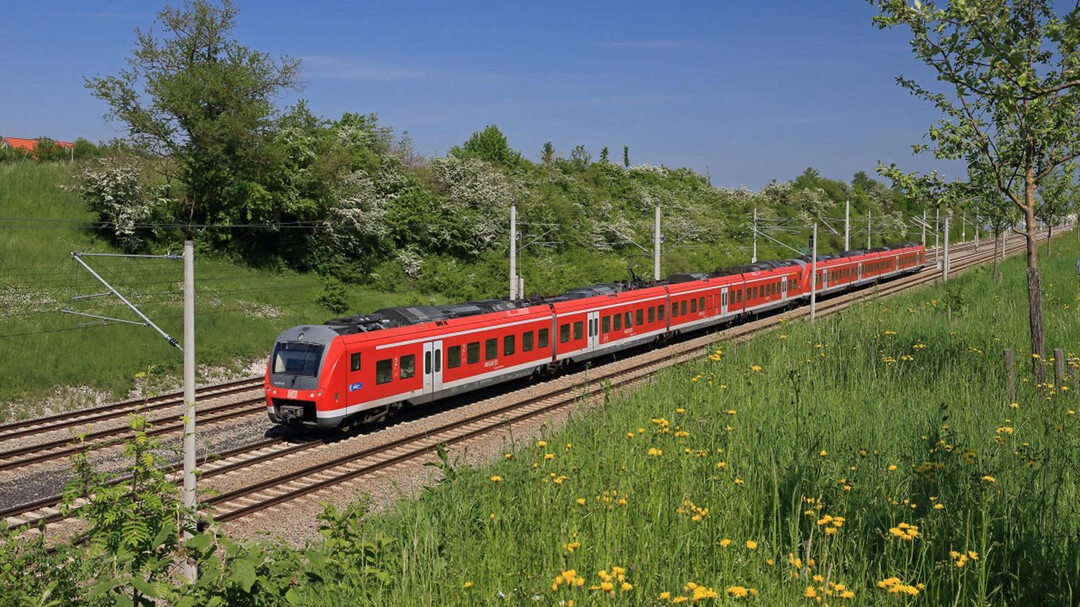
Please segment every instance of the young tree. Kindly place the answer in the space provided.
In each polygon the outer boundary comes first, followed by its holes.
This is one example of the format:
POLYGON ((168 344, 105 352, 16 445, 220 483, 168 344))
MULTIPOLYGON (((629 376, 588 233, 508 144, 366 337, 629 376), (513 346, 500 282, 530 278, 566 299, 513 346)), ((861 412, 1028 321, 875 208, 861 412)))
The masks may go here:
MULTIPOLYGON (((1027 283, 1032 357, 1045 358, 1040 278, 1038 266, 1036 236, 1037 188, 1056 168, 1080 154, 1080 27, 1080 5, 1060 17, 1049 0, 953 0, 941 8, 932 0, 925 2, 901 0, 869 0, 880 13, 873 19, 880 29, 908 26, 912 34, 911 47, 915 57, 931 68, 945 91, 932 90, 911 79, 898 76, 897 82, 917 97, 934 104, 944 117, 928 129, 929 144, 915 146, 916 151, 929 151, 939 158, 965 160, 970 169, 985 175, 992 188, 1002 196, 1003 203, 1014 205, 1024 217, 1027 249, 1027 283)), ((1045 366, 1036 361, 1037 382, 1045 382, 1045 366)))
POLYGON ((546 166, 550 166, 554 162, 555 156, 555 152, 553 147, 552 142, 549 141, 544 144, 542 152, 541 161, 546 166))
POLYGON ((600 156, 600 162, 606 164, 608 163, 609 159, 609 151, 608 147, 604 146, 601 151, 600 156))
MULTIPOLYGON (((1074 167, 1072 163, 1065 163, 1061 168, 1045 178, 1038 191, 1040 203, 1035 216, 1047 224, 1050 236, 1052 236, 1055 225, 1059 224, 1069 215, 1074 212, 1076 205, 1075 193, 1076 185, 1074 174, 1074 167)), ((1047 246, 1047 255, 1051 254, 1051 242, 1048 237, 1047 246)))
POLYGON ((172 158, 179 170, 173 177, 183 183, 183 220, 190 223, 246 222, 249 218, 246 205, 257 200, 262 189, 256 178, 266 164, 267 136, 278 113, 271 99, 282 92, 298 89, 299 62, 283 56, 277 60, 241 45, 231 37, 238 11, 231 0, 224 0, 220 6, 207 0, 193 0, 179 8, 166 6, 157 15, 160 32, 136 30, 137 44, 128 60, 128 67, 116 75, 88 77, 84 81, 91 94, 108 104, 107 118, 123 124, 131 141, 144 151, 172 158))
POLYGON ((624 145, 623 153, 623 157, 624 167, 629 168, 630 164, 629 155, 629 145, 624 145))
POLYGON ((461 146, 454 146, 449 153, 462 159, 477 158, 503 167, 512 168, 521 164, 523 158, 520 153, 509 146, 507 138, 496 125, 489 125, 481 132, 476 132, 461 146))

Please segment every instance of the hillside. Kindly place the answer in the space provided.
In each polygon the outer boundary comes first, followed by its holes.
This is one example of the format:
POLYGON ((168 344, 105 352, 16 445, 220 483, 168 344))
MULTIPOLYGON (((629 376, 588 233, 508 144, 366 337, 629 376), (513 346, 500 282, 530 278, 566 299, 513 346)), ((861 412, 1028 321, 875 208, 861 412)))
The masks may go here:
MULTIPOLYGON (((460 161, 450 156, 428 162, 394 165, 438 208, 447 200, 463 206, 479 182, 498 181, 501 193, 516 192, 523 243, 519 265, 527 293, 558 293, 570 286, 651 276, 651 234, 654 203, 664 211, 664 273, 706 270, 750 261, 750 216, 757 207, 762 229, 790 247, 805 249, 806 234, 796 200, 819 209, 821 215, 835 214, 839 200, 851 195, 856 215, 863 206, 895 203, 883 186, 860 175, 854 186, 822 178, 810 170, 789 183, 772 184, 760 192, 714 188, 692 171, 554 159, 549 166, 523 161, 509 169, 480 160, 460 161), (865 194, 876 190, 877 203, 865 194)), ((121 398, 135 385, 136 375, 174 386, 181 362, 179 354, 149 328, 96 322, 61 313, 64 308, 119 318, 134 318, 113 298, 72 301, 73 296, 101 293, 104 289, 69 257, 69 251, 121 252, 113 233, 97 231, 92 223, 101 219, 76 192, 82 175, 101 166, 95 161, 88 164, 0 163, 0 199, 5 237, 0 245, 0 295, 5 319, 0 357, 10 379, 0 387, 0 401, 49 394, 58 386, 86 386, 102 392, 97 398, 121 398)), ((329 264, 323 272, 289 270, 286 251, 252 260, 219 245, 221 231, 203 231, 197 244, 196 283, 198 361, 204 367, 233 367, 263 357, 277 332, 294 324, 321 321, 340 312, 365 313, 385 306, 506 296, 507 266, 506 216, 488 213, 483 245, 470 251, 432 241, 420 248, 415 239, 386 241, 376 262, 329 264)), ((181 263, 160 260, 96 258, 91 264, 171 335, 181 335, 181 263)), ((161 254, 180 246, 173 233, 136 246, 138 252, 161 254)), ((384 216, 426 217, 400 198, 388 199, 384 216)), ((759 259, 790 257, 795 252, 761 237, 759 259)), ((884 227, 874 235, 874 244, 916 237, 899 226, 884 227)), ((453 216, 448 234, 477 221, 479 210, 453 216)), ((842 239, 823 230, 822 251, 841 249, 842 239)), ((49 407, 85 405, 85 394, 52 401, 49 407)), ((295 241, 293 230, 264 230, 263 241, 275 235, 295 241)), ((306 236, 315 248, 332 235, 317 230, 306 236)), ((12 414, 29 415, 42 405, 27 403, 12 414)), ((434 233, 433 218, 409 233, 434 233)), ((491 199, 505 207, 505 198, 491 199)))

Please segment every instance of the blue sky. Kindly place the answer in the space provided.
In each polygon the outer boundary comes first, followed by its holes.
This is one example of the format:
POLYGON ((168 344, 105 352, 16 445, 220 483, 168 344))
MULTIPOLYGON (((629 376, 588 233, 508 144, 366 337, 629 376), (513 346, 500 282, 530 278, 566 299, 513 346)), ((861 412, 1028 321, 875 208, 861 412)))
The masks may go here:
MULTIPOLYGON (((621 162, 622 145, 629 145, 631 162, 691 167, 711 174, 715 186, 760 188, 771 179, 789 180, 810 165, 829 177, 848 180, 858 170, 872 172, 878 161, 895 162, 910 170, 943 169, 954 175, 959 168, 912 155, 910 146, 921 141, 936 113, 894 84, 899 73, 929 81, 929 73, 912 59, 903 31, 881 32, 872 25, 873 8, 860 0, 659 3, 655 2, 342 2, 239 0, 238 39, 255 49, 302 59, 305 88, 300 94, 320 116, 335 117, 346 111, 378 114, 382 123, 410 134, 419 153, 440 154, 490 123, 499 125, 513 146, 535 161, 545 140, 563 155, 583 143, 596 158, 604 145, 621 162)), ((101 140, 121 135, 120 128, 103 120, 104 106, 84 90, 82 76, 118 72, 133 46, 135 27, 149 27, 162 2, 143 0, 101 2, 8 0, 5 4, 4 44, 0 48, 0 135, 101 140)))

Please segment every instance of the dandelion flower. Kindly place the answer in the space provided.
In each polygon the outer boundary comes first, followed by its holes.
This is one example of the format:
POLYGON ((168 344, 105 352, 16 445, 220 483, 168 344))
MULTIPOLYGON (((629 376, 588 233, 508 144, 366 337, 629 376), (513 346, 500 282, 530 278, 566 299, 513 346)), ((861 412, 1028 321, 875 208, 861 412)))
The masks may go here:
POLYGON ((761 367, 758 365, 752 365, 749 369, 753 372, 759 372, 761 371, 761 367))
POLYGON ((758 546, 757 542, 752 540, 746 540, 745 545, 748 549, 752 550, 756 550, 758 546))
POLYGON ((996 480, 993 476, 987 475, 983 477, 982 476, 982 480, 988 483, 994 483, 997 481, 996 480))
POLYGON ((473 582, 469 581, 467 581, 463 584, 463 588, 466 589, 470 588, 473 586, 473 582))
POLYGON ((723 548, 727 548, 731 543, 733 541, 727 538, 723 538, 719 543, 719 545, 723 548))
POLYGON ((541 448, 546 447, 547 445, 546 441, 541 440, 537 442, 537 446, 541 448))
POLYGON ((586 502, 587 501, 583 498, 577 498, 576 501, 577 505, 581 506, 585 506, 586 502))
POLYGON ((497 483, 502 481, 504 479, 500 476, 496 475, 490 477, 490 481, 494 483, 497 483))
POLYGON ((749 595, 749 591, 745 587, 734 585, 727 587, 726 591, 728 595, 734 598, 744 598, 749 595))

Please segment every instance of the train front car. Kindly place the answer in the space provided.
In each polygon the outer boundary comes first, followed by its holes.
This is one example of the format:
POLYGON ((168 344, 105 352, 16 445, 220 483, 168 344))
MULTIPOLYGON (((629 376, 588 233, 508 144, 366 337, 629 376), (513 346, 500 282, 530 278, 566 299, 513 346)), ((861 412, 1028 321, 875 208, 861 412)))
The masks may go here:
POLYGON ((324 325, 307 325, 287 329, 278 336, 271 355, 264 384, 267 398, 267 412, 271 422, 313 428, 332 428, 337 426, 346 415, 341 399, 341 390, 332 390, 333 380, 337 374, 338 361, 343 358, 344 347, 338 333, 324 325))

